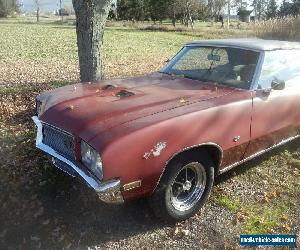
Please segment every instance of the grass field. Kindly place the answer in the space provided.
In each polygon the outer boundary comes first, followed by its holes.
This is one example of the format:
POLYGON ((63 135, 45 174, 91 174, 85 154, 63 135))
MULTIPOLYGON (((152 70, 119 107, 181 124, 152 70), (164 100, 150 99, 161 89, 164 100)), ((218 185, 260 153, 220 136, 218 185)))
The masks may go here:
MULTIPOLYGON (((34 148, 34 127, 30 118, 34 113, 34 97, 43 90, 78 81, 79 75, 75 31, 74 26, 43 22, 40 24, 26 23, 21 20, 0 20, 0 184, 0 249, 14 248, 29 249, 77 249, 119 248, 123 246, 130 248, 177 248, 236 249, 240 233, 297 233, 300 237, 300 144, 299 140, 264 156, 222 176, 218 179, 210 200, 200 214, 184 223, 173 225, 164 225, 154 219, 151 211, 144 201, 120 207, 111 207, 100 203, 92 192, 64 175, 52 171, 48 164, 44 155, 34 148)), ((139 28, 119 27, 115 24, 105 30, 105 69, 107 78, 123 77, 148 73, 160 69, 166 60, 173 56, 186 42, 197 39, 246 35, 240 30, 232 30, 228 32, 217 27, 211 27, 204 25, 193 32, 174 32, 146 31, 139 28)))

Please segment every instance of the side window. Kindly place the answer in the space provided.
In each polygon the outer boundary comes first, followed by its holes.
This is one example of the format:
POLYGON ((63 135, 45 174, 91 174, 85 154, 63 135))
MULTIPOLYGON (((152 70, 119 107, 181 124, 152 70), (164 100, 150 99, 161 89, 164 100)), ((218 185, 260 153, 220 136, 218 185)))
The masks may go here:
POLYGON ((291 87, 297 85, 300 87, 300 50, 278 50, 276 51, 270 51, 265 53, 265 59, 262 67, 262 71, 259 79, 258 88, 261 89, 266 89, 271 87, 271 82, 276 79, 285 81, 287 87, 291 87))

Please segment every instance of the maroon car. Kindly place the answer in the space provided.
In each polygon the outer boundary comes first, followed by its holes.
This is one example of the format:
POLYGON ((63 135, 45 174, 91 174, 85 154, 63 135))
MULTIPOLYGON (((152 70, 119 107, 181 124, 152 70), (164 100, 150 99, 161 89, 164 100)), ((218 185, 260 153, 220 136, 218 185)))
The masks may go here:
POLYGON ((118 203, 144 197, 149 197, 157 215, 170 220, 183 220, 195 214, 208 198, 216 176, 275 147, 300 137, 300 43, 251 39, 227 40, 198 41, 187 44, 160 72, 140 77, 77 84, 56 89, 39 95, 36 100, 37 115, 33 119, 38 128, 36 146, 51 156, 51 162, 58 168, 72 176, 80 176, 98 195, 101 200, 110 203, 118 203))

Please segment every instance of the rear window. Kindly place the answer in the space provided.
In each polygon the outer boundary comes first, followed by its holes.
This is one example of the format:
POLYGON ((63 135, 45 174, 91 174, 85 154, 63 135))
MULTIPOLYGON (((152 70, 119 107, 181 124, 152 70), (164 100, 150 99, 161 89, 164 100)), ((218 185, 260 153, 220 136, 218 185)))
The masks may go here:
POLYGON ((286 82, 286 87, 296 86, 296 85, 300 87, 300 50, 278 50, 276 51, 269 51, 265 52, 265 57, 261 73, 258 84, 258 89, 266 89, 270 88, 273 80, 282 80, 286 82))

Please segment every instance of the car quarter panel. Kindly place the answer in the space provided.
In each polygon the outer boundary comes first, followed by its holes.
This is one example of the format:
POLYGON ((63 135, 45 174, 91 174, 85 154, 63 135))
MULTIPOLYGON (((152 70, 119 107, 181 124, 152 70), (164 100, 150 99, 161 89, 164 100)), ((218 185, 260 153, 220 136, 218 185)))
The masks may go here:
POLYGON ((221 168, 242 159, 250 139, 250 130, 252 103, 252 91, 235 90, 232 94, 209 100, 180 107, 164 112, 158 113, 127 123, 121 125, 109 130, 105 131, 94 138, 89 143, 101 152, 104 168, 104 178, 108 180, 111 178, 120 177, 122 185, 136 181, 142 180, 142 187, 129 191, 123 193, 125 199, 136 198, 147 195, 154 190, 167 162, 177 153, 184 149, 196 145, 211 142, 221 146, 224 151, 223 162, 221 168), (234 140, 237 136, 241 139, 237 141, 234 140))

